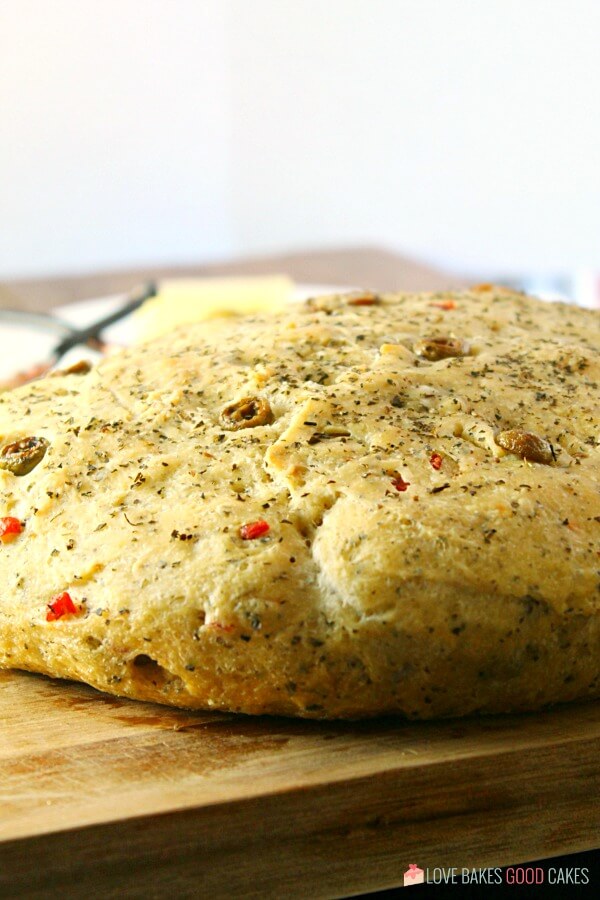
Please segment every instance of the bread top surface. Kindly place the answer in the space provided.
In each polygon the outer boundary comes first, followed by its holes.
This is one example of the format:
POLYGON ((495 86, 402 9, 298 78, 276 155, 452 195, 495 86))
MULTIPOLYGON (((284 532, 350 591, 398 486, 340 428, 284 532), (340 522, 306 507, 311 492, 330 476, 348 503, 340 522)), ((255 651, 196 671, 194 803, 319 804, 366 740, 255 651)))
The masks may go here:
MULTIPOLYGON (((547 304, 503 289, 484 287, 463 293, 335 296, 293 306, 283 313, 199 324, 109 358, 88 374, 49 377, 0 396, 0 440, 3 447, 33 435, 49 442, 44 458, 26 475, 0 469, 0 515, 18 517, 26 526, 17 540, 0 548, 1 613, 31 628, 76 628, 76 618, 46 623, 47 602, 60 591, 69 591, 87 616, 149 642, 162 632, 171 636, 261 629, 272 634, 308 631, 318 640, 332 626, 350 634, 370 621, 401 620, 406 630, 436 626, 436 596, 472 597, 494 594, 546 604, 559 613, 594 613, 599 602, 598 405, 599 314, 563 304, 547 304), (261 520, 268 522, 268 534, 244 540, 239 527, 261 520)), ((132 640, 131 653, 145 646, 132 640)))

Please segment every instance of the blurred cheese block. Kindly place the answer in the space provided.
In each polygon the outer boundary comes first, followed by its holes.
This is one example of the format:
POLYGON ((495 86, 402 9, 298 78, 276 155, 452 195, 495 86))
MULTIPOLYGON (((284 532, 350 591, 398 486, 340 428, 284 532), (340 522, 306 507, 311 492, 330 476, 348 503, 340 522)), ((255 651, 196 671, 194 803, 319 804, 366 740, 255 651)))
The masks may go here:
POLYGON ((138 342, 145 342, 168 332, 177 326, 224 316, 231 316, 279 310, 289 302, 294 288, 293 282, 288 277, 276 275, 265 277, 243 277, 166 280, 160 283, 157 296, 147 301, 135 314, 136 338, 138 342))

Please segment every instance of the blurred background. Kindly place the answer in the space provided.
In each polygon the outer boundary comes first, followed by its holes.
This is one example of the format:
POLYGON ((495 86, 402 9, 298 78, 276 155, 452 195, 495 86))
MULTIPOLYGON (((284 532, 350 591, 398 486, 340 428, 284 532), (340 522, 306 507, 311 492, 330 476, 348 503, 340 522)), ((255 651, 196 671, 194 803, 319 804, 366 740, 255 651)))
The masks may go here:
POLYGON ((152 265, 194 264, 300 250, 358 246, 380 247, 469 278, 501 278, 551 291, 578 292, 588 305, 595 302, 600 264, 600 2, 591 0, 264 0, 0 0, 0 279, 152 265))

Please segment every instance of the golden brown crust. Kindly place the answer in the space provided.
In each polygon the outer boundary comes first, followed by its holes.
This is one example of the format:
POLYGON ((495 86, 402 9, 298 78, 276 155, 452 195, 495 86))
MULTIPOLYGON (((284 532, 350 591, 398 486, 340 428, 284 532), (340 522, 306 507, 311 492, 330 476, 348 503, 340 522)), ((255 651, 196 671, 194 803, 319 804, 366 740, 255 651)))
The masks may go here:
POLYGON ((0 515, 22 520, 24 532, 0 549, 0 664, 86 681, 105 691, 182 706, 319 717, 350 717, 392 712, 418 717, 523 709, 600 693, 598 440, 599 314, 483 285, 465 293, 333 296, 290 308, 282 314, 202 324, 106 360, 93 372, 46 379, 0 396, 0 442, 5 447, 33 435, 48 442, 45 454, 27 474, 0 469, 0 515), (46 621, 48 601, 67 590, 78 612, 46 621))

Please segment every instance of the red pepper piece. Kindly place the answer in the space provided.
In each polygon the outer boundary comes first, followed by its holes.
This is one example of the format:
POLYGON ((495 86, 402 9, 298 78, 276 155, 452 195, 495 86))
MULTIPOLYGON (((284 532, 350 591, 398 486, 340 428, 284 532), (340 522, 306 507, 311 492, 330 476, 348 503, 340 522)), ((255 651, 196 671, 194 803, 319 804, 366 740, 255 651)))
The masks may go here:
POLYGON ((46 621, 54 621, 59 619, 66 615, 77 615, 81 610, 77 608, 68 592, 62 592, 51 600, 48 604, 48 610, 46 617, 46 621))
POLYGON ((8 516, 6 517, 0 518, 0 540, 4 543, 12 542, 17 536, 21 534, 24 528, 23 523, 15 517, 8 516))
POLYGON ((431 465, 436 471, 441 469, 442 464, 443 460, 440 454, 435 451, 431 456, 429 461, 431 465))
POLYGON ((264 520, 259 520, 254 522, 242 525, 239 530, 239 536, 244 540, 252 540, 261 537, 269 532, 270 528, 269 524, 264 520))
POLYGON ((208 624, 207 627, 210 628, 228 633, 235 631, 235 626, 232 624, 226 624, 215 621, 208 624))
POLYGON ((397 475, 391 482, 396 489, 401 492, 405 492, 410 484, 410 483, 404 481, 401 475, 397 475))
POLYGON ((438 308, 447 311, 456 309, 456 303, 451 300, 440 302, 434 302, 430 303, 430 306, 438 308))
POLYGON ((352 297, 348 299, 348 305, 355 306, 368 306, 377 305, 381 302, 378 296, 370 293, 366 294, 352 297))

